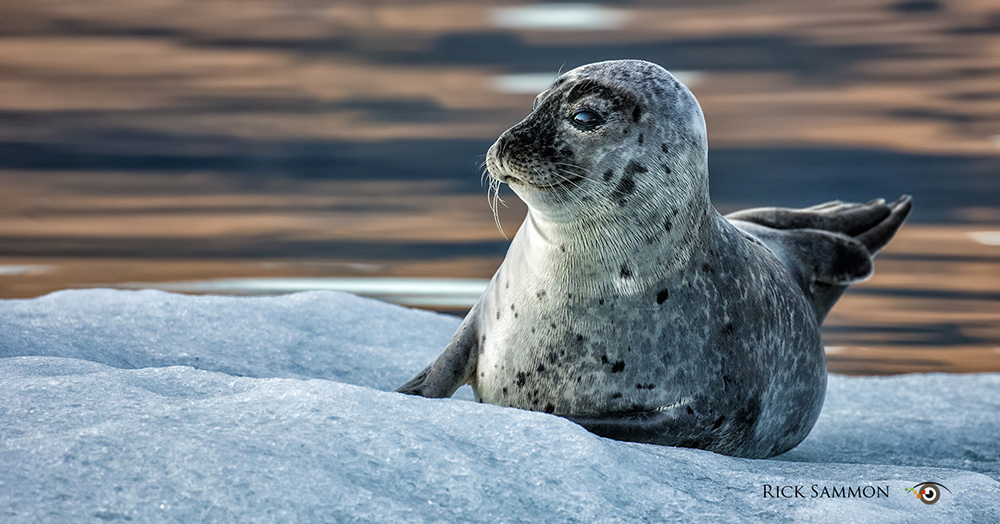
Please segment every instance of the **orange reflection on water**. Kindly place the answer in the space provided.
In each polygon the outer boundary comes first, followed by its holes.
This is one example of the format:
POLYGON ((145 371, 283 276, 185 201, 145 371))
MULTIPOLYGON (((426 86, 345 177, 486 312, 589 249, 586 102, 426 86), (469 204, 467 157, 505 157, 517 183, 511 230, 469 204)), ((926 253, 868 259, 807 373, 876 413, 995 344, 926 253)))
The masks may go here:
MULTIPOLYGON (((877 260, 876 277, 846 293, 826 322, 831 371, 857 374, 920 371, 1000 371, 1000 247, 977 242, 969 233, 1000 230, 1000 39, 994 5, 989 2, 788 1, 547 5, 433 0, 387 3, 264 0, 154 1, 7 0, 0 12, 0 298, 30 297, 65 288, 239 277, 420 277, 489 278, 502 259, 505 241, 496 229, 477 179, 486 148, 495 137, 530 111, 534 89, 560 70, 603 59, 644 58, 681 73, 703 105, 712 146, 713 199, 724 212, 753 205, 809 205, 831 198, 865 199, 914 193, 913 219, 877 260)), ((526 208, 513 196, 498 212, 509 238, 519 225, 526 208)))

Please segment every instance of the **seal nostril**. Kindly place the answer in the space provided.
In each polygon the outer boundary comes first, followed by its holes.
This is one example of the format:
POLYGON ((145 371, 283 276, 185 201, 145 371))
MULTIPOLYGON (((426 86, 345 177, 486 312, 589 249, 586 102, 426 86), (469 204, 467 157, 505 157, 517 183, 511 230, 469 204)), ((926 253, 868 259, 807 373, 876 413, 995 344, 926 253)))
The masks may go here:
POLYGON ((498 144, 499 145, 498 150, 497 156, 502 159, 505 153, 508 146, 508 142, 505 138, 501 137, 498 144))

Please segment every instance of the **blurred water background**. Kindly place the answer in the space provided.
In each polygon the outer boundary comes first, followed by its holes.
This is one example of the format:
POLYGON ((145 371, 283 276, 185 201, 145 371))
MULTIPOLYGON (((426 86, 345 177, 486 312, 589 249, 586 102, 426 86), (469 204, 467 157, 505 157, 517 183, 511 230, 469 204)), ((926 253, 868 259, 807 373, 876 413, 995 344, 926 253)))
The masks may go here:
MULTIPOLYGON (((496 136, 528 114, 533 97, 561 71, 594 61, 623 58, 649 59, 677 73, 702 102, 709 129, 712 199, 721 212, 762 205, 806 206, 833 199, 859 201, 913 194, 915 205, 910 221, 878 259, 875 278, 852 288, 834 309, 823 328, 831 371, 852 374, 1000 371, 1000 4, 990 0, 708 1, 514 4, 494 1, 146 0, 5 0, 0 8, 0 298, 22 298, 79 287, 157 288, 194 293, 268 294, 311 289, 344 289, 415 306, 459 313, 468 308, 502 259, 508 242, 495 226, 481 181, 481 161, 496 136)), ((507 190, 500 216, 508 238, 517 230, 526 208, 507 190)))

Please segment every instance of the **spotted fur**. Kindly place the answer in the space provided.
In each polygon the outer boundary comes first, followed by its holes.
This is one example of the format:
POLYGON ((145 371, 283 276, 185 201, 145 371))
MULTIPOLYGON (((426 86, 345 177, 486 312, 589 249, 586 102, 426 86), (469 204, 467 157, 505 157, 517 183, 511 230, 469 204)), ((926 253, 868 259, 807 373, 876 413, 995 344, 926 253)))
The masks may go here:
MULTIPOLYGON (((479 401, 556 414, 574 420, 597 434, 619 439, 700 448, 737 456, 768 457, 791 449, 805 437, 818 417, 825 393, 826 368, 814 298, 806 292, 807 286, 828 281, 843 285, 861 272, 854 247, 867 245, 835 231, 822 238, 833 250, 811 249, 821 244, 812 229, 797 227, 779 213, 749 214, 731 223, 716 212, 709 201, 706 130, 701 110, 691 92, 660 66, 643 61, 627 60, 593 64, 569 71, 538 97, 534 112, 501 135, 486 155, 490 177, 508 184, 530 208, 491 284, 440 357, 399 391, 433 397, 450 396, 461 384, 471 384, 479 401), (583 110, 600 117, 600 125, 579 125, 573 117, 583 110), (812 263, 827 255, 834 259, 825 265, 812 263)), ((887 226, 866 223, 849 231, 860 237, 880 226, 891 235, 902 219, 887 226)), ((795 215, 800 224, 823 224, 795 215)))

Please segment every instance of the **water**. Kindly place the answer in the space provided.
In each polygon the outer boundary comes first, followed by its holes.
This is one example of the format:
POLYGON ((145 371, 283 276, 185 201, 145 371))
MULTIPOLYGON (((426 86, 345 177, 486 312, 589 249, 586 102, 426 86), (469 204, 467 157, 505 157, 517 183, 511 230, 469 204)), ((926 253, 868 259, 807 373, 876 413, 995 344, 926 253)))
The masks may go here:
MULTIPOLYGON (((916 207, 909 223, 878 259, 875 278, 849 291, 829 317, 825 334, 832 370, 856 375, 921 371, 1000 371, 1000 250, 994 240, 1000 228, 1000 76, 995 15, 984 4, 921 2, 834 4, 819 2, 702 3, 667 6, 635 2, 522 5, 428 1, 388 4, 259 1, 247 6, 188 1, 116 3, 18 0, 0 10, 0 298, 32 297, 65 288, 146 286, 205 293, 279 292, 333 285, 329 279, 489 279, 508 245, 493 223, 480 178, 485 151, 500 132, 524 117, 536 92, 558 73, 588 62, 616 58, 643 58, 677 71, 703 104, 709 130, 713 201, 722 212, 758 205, 805 206, 832 199, 863 201, 912 193, 916 207), (221 279, 241 286, 219 288, 221 279)), ((430 295, 400 288, 381 297, 461 314, 470 292, 456 300, 445 285, 430 295)), ((507 191, 501 217, 507 237, 514 235, 525 207, 507 191)))

